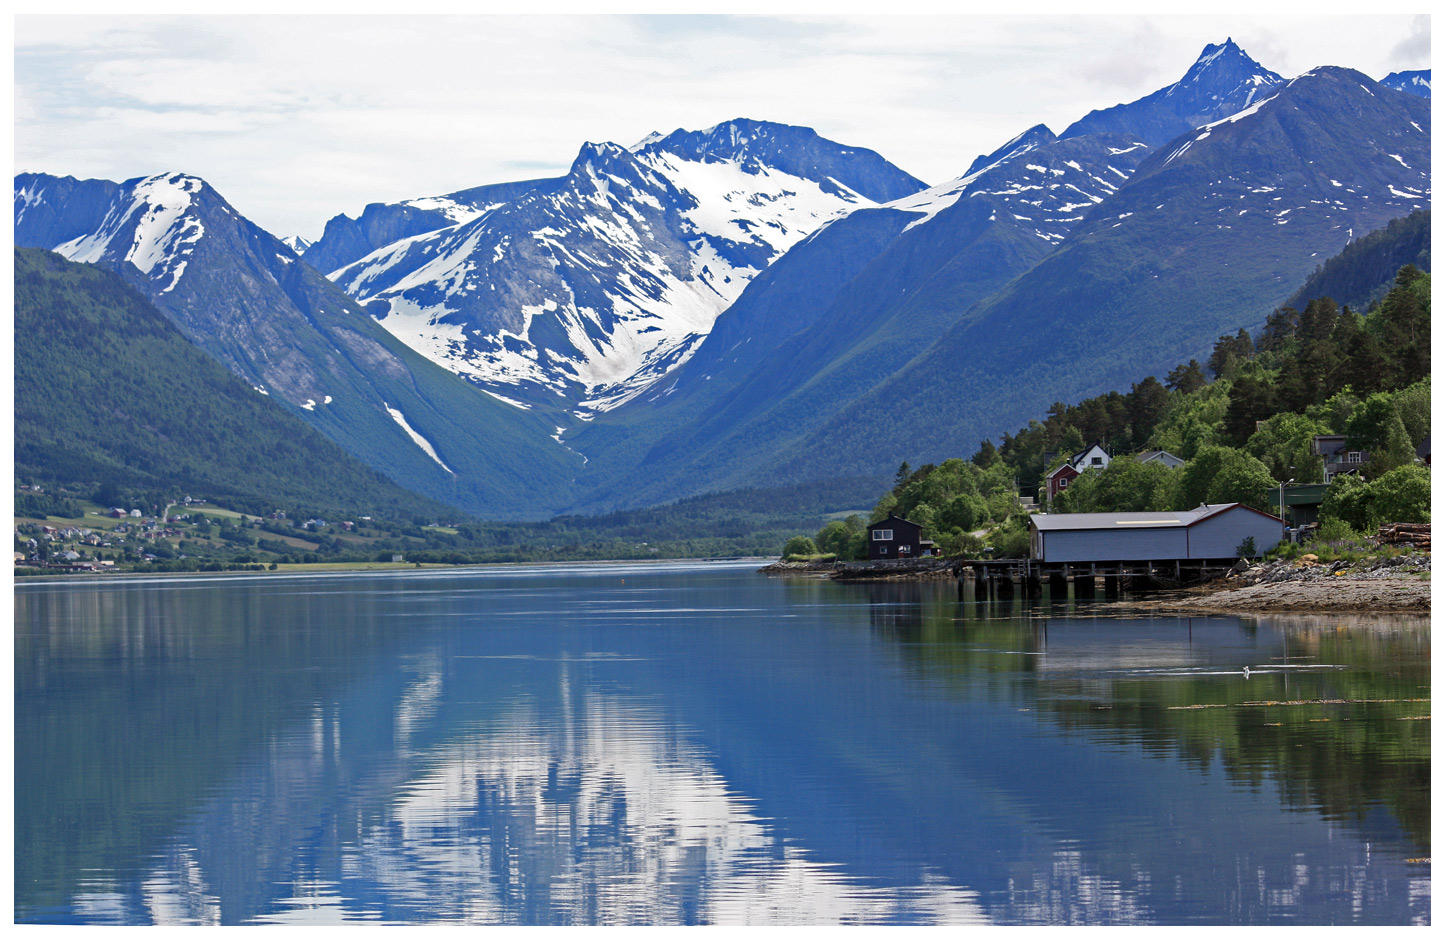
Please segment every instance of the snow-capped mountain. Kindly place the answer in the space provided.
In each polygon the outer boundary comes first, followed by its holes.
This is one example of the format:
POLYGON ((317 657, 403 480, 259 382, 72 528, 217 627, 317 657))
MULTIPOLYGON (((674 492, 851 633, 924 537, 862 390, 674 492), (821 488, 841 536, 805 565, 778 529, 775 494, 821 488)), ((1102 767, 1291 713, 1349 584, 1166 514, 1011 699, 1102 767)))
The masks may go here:
POLYGON ((518 198, 535 189, 554 190, 562 179, 544 179, 485 185, 440 196, 418 198, 394 204, 374 203, 368 205, 355 220, 343 214, 329 220, 321 238, 307 249, 302 259, 319 271, 328 272, 345 267, 379 248, 401 239, 434 231, 473 219, 484 212, 518 198))
POLYGON ((299 255, 303 254, 313 243, 301 236, 292 235, 290 236, 282 236, 279 240, 294 252, 299 255))
POLYGON ((865 454, 888 453, 891 459, 936 460, 958 446, 1024 423, 1056 401, 1078 400, 1168 369, 1192 356, 1203 359, 1217 335, 1259 326, 1270 311, 1290 297, 1316 266, 1357 238, 1430 204, 1430 102, 1393 91, 1350 69, 1323 66, 1278 87, 1274 93, 1229 117, 1191 130, 1155 150, 1119 190, 1091 211, 1047 258, 960 318, 928 349, 811 432, 773 467, 759 461, 756 473, 784 480, 826 454, 842 472, 886 472, 882 458, 864 467, 865 454), (916 395, 915 390, 946 388, 950 396, 916 395))
MULTIPOLYGON (((86 263, 106 262, 118 266, 126 262, 148 278, 160 294, 175 290, 204 231, 204 226, 190 209, 203 184, 201 180, 179 174, 165 174, 114 185, 103 181, 88 181, 93 199, 79 214, 92 222, 103 206, 104 213, 96 223, 76 235, 47 246, 70 260, 86 263)), ((15 198, 17 242, 43 227, 44 213, 31 211, 46 203, 48 178, 28 174, 16 178, 15 198)), ((84 183, 66 188, 80 189, 84 183)))
POLYGON ((737 119, 704 131, 653 135, 629 149, 612 143, 584 145, 565 178, 545 184, 531 184, 516 198, 480 206, 453 198, 412 201, 412 208, 458 212, 458 223, 398 240, 328 275, 405 344, 518 407, 575 408, 582 416, 616 407, 686 360, 749 280, 831 217, 914 193, 924 185, 870 151, 833 144, 808 129, 737 119))
POLYGON ((581 461, 547 436, 553 429, 543 420, 496 402, 408 349, 366 314, 340 289, 297 258, 295 251, 242 216, 204 180, 180 173, 166 173, 119 183, 25 174, 15 177, 16 245, 52 250, 72 260, 99 265, 117 273, 165 313, 189 339, 261 393, 304 419, 356 456, 409 487, 474 511, 542 514, 557 507, 554 501, 581 461), (514 482, 524 470, 537 484, 524 500, 517 501, 514 482))
POLYGON ((1229 116, 1269 95, 1271 89, 1284 81, 1283 77, 1257 63, 1230 39, 1226 43, 1206 46, 1197 60, 1180 80, 1136 101, 1091 112, 1061 133, 1060 137, 1067 138, 1105 132, 1126 134, 1156 147, 1194 127, 1229 116))
MULTIPOLYGON (((1271 89, 1248 106, 1151 149, 1130 137, 1088 135, 1058 139, 1041 125, 975 161, 966 177, 830 223, 780 259, 742 294, 690 361, 636 400, 566 436, 598 474, 615 473, 656 501, 695 492, 700 482, 723 490, 775 479, 808 479, 823 466, 840 473, 887 474, 899 459, 934 461, 1040 413, 1054 400, 1075 400, 1206 353, 1217 335, 1256 323, 1346 242, 1429 203, 1429 107, 1347 69, 1322 69, 1271 89)), ((1154 103, 1166 115, 1172 105, 1161 96, 1154 103)))
POLYGON ((1393 72, 1381 80, 1381 84, 1394 89, 1427 98, 1431 98, 1431 69, 1393 72))
POLYGON ((674 498, 702 481, 726 488, 737 484, 761 455, 783 449, 791 438, 846 410, 853 399, 908 364, 966 312, 1049 255, 1096 207, 1106 203, 1151 150, 1141 142, 1111 134, 1060 140, 1041 124, 973 163, 969 175, 827 223, 757 277, 723 315, 692 359, 618 410, 568 434, 568 442, 591 457, 590 470, 601 475, 612 471, 615 455, 629 461, 644 453, 644 467, 621 470, 655 500, 674 498))

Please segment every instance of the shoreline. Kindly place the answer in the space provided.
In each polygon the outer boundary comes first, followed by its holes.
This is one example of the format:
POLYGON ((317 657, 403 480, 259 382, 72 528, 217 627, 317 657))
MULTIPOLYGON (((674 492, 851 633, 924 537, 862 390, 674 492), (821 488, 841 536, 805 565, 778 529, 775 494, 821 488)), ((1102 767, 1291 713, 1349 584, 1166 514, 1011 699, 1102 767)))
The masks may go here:
POLYGON ((695 565, 753 565, 769 560, 768 556, 724 556, 713 558, 626 559, 605 560, 486 562, 453 565, 445 563, 325 562, 294 565, 273 570, 192 571, 180 572, 142 572, 126 571, 40 575, 12 578, 12 584, 84 582, 88 584, 137 579, 157 580, 228 577, 255 577, 422 573, 427 572, 492 570, 514 568, 695 565))
MULTIPOLYGON (((1353 568, 1301 565, 1292 561, 1263 564, 1209 583, 1146 594, 1100 604, 1098 611, 1239 614, 1311 613, 1320 614, 1394 614, 1430 616, 1431 594, 1429 554, 1405 560, 1353 568)), ((929 581, 953 576, 943 570, 859 570, 840 577, 848 568, 839 562, 778 562, 759 568, 760 574, 820 577, 845 583, 876 581, 929 581)))
POLYGON ((1416 579, 1381 577, 1374 578, 1346 576, 1329 580, 1270 582, 1246 585, 1224 583, 1202 586, 1195 597, 1180 597, 1178 592, 1158 599, 1140 598, 1115 602, 1109 608, 1127 610, 1245 614, 1301 613, 1406 614, 1429 616, 1431 609, 1431 582, 1416 579))

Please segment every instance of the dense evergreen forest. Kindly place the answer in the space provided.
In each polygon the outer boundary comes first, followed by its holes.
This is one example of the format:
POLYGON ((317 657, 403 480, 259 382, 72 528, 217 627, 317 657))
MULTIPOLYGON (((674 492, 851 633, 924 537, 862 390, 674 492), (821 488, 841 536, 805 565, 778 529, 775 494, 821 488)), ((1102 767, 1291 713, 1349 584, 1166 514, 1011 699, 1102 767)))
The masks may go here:
MULTIPOLYGON (((1129 392, 1114 391, 1070 405, 1055 403, 1044 417, 995 443, 986 439, 968 461, 958 458, 914 470, 901 465, 895 484, 876 504, 871 521, 893 513, 919 523, 946 554, 971 555, 987 546, 998 556, 1019 557, 1027 552, 1026 512, 1016 496, 1040 494, 1044 475, 1096 441, 1115 457, 1107 468, 1087 471, 1054 499, 1050 512, 1179 511, 1205 503, 1238 502, 1266 510, 1271 491, 1282 482, 1321 483, 1324 464, 1311 448, 1315 435, 1345 435, 1347 448, 1369 454, 1358 473, 1335 476, 1322 507, 1322 532, 1334 537, 1375 528, 1380 522, 1429 522, 1430 469, 1415 454, 1430 433, 1430 275, 1409 264, 1397 272, 1382 300, 1364 316, 1323 296, 1273 311, 1255 336, 1244 330, 1219 337, 1205 365, 1193 359, 1170 370, 1162 382, 1152 375, 1133 384, 1129 392), (1177 468, 1130 458, 1146 450, 1165 450, 1185 461, 1177 468)), ((799 537, 785 547, 786 554, 834 554, 842 558, 863 558, 865 520, 859 517, 829 524, 811 539, 799 537)), ((1382 246, 1374 241, 1363 246, 1362 256, 1374 257, 1382 246)))

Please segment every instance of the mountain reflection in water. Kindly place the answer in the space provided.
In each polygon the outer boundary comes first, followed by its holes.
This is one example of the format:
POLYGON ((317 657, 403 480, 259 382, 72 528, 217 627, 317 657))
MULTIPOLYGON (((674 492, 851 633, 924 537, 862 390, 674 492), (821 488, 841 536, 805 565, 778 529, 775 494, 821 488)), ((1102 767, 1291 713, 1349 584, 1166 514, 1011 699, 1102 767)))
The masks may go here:
POLYGON ((1057 606, 982 608, 934 585, 859 586, 771 581, 744 569, 706 568, 549 569, 396 578, 219 580, 208 587, 32 585, 17 592, 17 921, 132 923, 452 922, 457 923, 1405 923, 1429 921, 1429 868, 1407 860, 1429 854, 1429 721, 1429 667, 1429 634, 1423 624, 1298 630, 1229 618, 1112 620, 1057 606))

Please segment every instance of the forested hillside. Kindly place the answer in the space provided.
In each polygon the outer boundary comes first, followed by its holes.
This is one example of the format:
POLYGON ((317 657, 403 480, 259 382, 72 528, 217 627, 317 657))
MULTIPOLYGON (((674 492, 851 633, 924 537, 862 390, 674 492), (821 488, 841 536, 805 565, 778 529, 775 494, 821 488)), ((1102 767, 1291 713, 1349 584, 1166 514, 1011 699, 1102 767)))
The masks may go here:
POLYGON ((82 493, 149 494, 148 502, 186 495, 205 496, 257 514, 282 509, 296 514, 369 513, 424 521, 451 518, 457 511, 400 488, 249 386, 188 341, 177 328, 134 289, 104 268, 70 262, 50 252, 18 247, 15 251, 15 476, 32 485, 68 485, 82 493))
MULTIPOLYGON (((1020 556, 1027 550, 1025 515, 1014 494, 1046 496, 1040 484, 1045 474, 1096 441, 1115 457, 1106 469, 1087 471, 1052 501, 1053 512, 1178 511, 1206 503, 1238 502, 1264 509, 1278 484, 1322 482, 1323 463, 1311 450, 1315 435, 1345 435, 1347 448, 1367 454, 1358 474, 1336 475, 1322 505, 1323 526, 1331 533, 1367 530, 1383 522, 1429 522, 1430 473, 1415 451, 1430 434, 1430 275, 1410 265, 1399 270, 1383 300, 1364 316, 1321 296, 1299 310, 1285 305, 1270 314, 1262 331, 1220 336, 1205 366, 1193 359, 1169 371, 1163 383, 1152 375, 1134 383, 1128 393, 1114 391, 1070 405, 1055 403, 1044 417, 994 443, 986 439, 968 462, 957 458, 913 471, 902 465, 895 486, 877 502, 872 519, 894 513, 916 522, 949 554, 968 554, 983 548, 982 535, 997 555, 1020 556), (1178 468, 1132 459, 1136 453, 1163 449, 1185 461, 1178 468)), ((819 531, 815 550, 861 558, 863 519, 853 519, 819 531)), ((1380 240, 1352 256, 1366 269, 1385 244, 1380 240)), ((1348 259, 1332 268, 1345 281, 1362 282, 1348 259)), ((1382 238, 1409 238, 1414 220, 1382 238)))
POLYGON ((1405 265, 1413 265, 1424 272, 1431 273, 1430 251, 1431 212, 1422 210, 1390 222, 1385 228, 1372 232, 1348 245, 1340 254, 1326 261, 1309 277, 1304 285, 1285 305, 1301 310, 1311 300, 1329 296, 1341 305, 1360 310, 1368 309, 1383 298, 1392 285, 1395 274, 1405 265))

